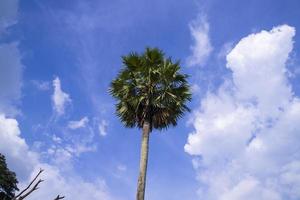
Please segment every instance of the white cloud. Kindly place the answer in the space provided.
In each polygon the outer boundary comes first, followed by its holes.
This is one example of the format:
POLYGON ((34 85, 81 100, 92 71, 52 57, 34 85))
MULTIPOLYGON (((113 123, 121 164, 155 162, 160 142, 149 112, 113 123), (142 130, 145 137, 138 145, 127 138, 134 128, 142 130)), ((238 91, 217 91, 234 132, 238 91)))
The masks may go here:
POLYGON ((48 156, 51 158, 50 162, 55 163, 53 164, 59 166, 64 170, 68 169, 72 169, 72 163, 74 156, 72 152, 70 151, 65 147, 64 146, 52 145, 47 151, 48 156))
POLYGON ((54 134, 53 134, 52 138, 53 142, 57 143, 61 143, 62 141, 62 139, 54 134))
MULTIPOLYGON (((113 199, 109 193, 105 181, 99 178, 92 182, 88 182, 79 177, 74 175, 67 177, 60 171, 58 167, 54 167, 46 164, 39 166, 45 170, 42 177, 45 181, 41 184, 39 190, 35 191, 29 198, 33 200, 47 199, 51 200, 59 194, 67 199, 80 200, 88 199, 93 200, 101 199, 102 200, 111 200, 113 199)), ((33 173, 32 176, 33 177, 35 173, 33 173)), ((38 171, 38 168, 35 170, 38 171)))
POLYGON ((26 178, 33 169, 34 165, 37 163, 38 157, 36 153, 29 151, 29 148, 26 143, 25 140, 20 137, 20 132, 18 122, 14 119, 5 117, 5 114, 0 114, 0 152, 6 156, 9 166, 12 166, 12 170, 17 172, 18 177, 22 179, 26 178))
POLYGON ((243 38, 232 50, 227 56, 227 68, 232 71, 232 78, 226 80, 216 93, 208 93, 201 103, 201 108, 195 114, 193 123, 195 131, 189 135, 185 150, 189 154, 197 156, 193 163, 196 169, 201 186, 199 190, 200 199, 215 200, 251 200, 255 199, 264 200, 295 200, 300 198, 300 180, 299 176, 300 166, 300 145, 298 141, 300 134, 300 99, 294 95, 292 88, 287 78, 286 62, 293 47, 293 38, 295 34, 295 28, 286 25, 273 28, 271 31, 262 31, 243 38))
POLYGON ((68 124, 68 128, 75 130, 74 129, 82 128, 86 127, 86 126, 89 121, 90 120, 86 117, 83 117, 81 120, 77 121, 70 121, 68 124))
POLYGON ((197 20, 193 21, 189 26, 192 37, 193 37, 194 43, 191 47, 192 55, 187 58, 187 64, 190 66, 200 65, 201 66, 205 64, 213 49, 212 45, 211 44, 209 33, 209 24, 207 21, 205 16, 199 16, 197 20))
MULTIPOLYGON (((108 189, 103 179, 97 177, 94 182, 89 182, 74 174, 73 170, 64 171, 60 164, 58 165, 51 165, 39 161, 39 154, 30 150, 25 140, 21 138, 19 126, 17 120, 10 118, 6 118, 2 113, 0 116, 0 152, 4 154, 6 157, 8 165, 11 170, 15 171, 20 182, 19 188, 24 188, 34 176, 39 168, 46 169, 42 177, 46 181, 41 184, 40 189, 33 193, 29 198, 33 200, 44 199, 53 199, 58 194, 65 195, 67 199, 72 199, 76 200, 89 199, 94 200, 99 199, 108 200, 112 199, 111 195, 109 194, 108 189)), ((74 153, 81 153, 87 149, 79 147, 75 149, 71 148, 67 151, 77 151, 74 153)), ((57 158, 64 158, 62 155, 57 158)))
POLYGON ((233 71, 233 80, 237 89, 237 96, 242 99, 251 99, 257 102, 260 110, 271 115, 276 113, 273 112, 278 112, 278 108, 284 107, 288 103, 292 95, 291 88, 287 81, 285 64, 287 61, 288 56, 293 47, 293 42, 291 40, 295 33, 294 29, 288 26, 282 26, 279 28, 275 28, 269 32, 263 31, 258 34, 252 34, 245 38, 243 38, 227 56, 227 67, 233 71))
POLYGON ((84 117, 78 121, 69 121, 67 127, 60 127, 55 123, 51 124, 54 130, 58 134, 53 134, 48 138, 53 142, 45 146, 48 148, 43 153, 44 156, 49 157, 48 161, 57 165, 61 166, 61 168, 72 169, 74 161, 78 158, 83 154, 89 152, 93 152, 97 150, 97 145, 94 140, 95 133, 94 132, 95 130, 89 125, 89 121, 88 117, 84 117))
POLYGON ((81 135, 73 135, 70 137, 61 138, 56 136, 53 136, 52 141, 53 139, 53 144, 48 148, 46 152, 42 152, 49 157, 49 161, 54 164, 59 166, 63 169, 72 169, 75 158, 79 158, 83 153, 91 152, 95 152, 97 150, 97 146, 93 141, 94 134, 87 131, 83 131, 85 132, 81 135))
POLYGON ((244 179, 235 186, 234 185, 233 189, 221 195, 220 200, 233 200, 237 199, 244 200, 252 200, 256 199, 263 200, 280 200, 279 194, 275 192, 264 188, 265 187, 261 187, 260 183, 255 179, 251 177, 244 179))
POLYGON ((67 104, 71 102, 71 98, 70 98, 69 94, 65 93, 61 88, 61 83, 59 78, 57 76, 53 81, 54 92, 52 96, 53 105, 53 109, 55 110, 58 115, 63 115, 65 112, 65 108, 67 104))
POLYGON ((98 126, 99 132, 101 136, 106 136, 107 135, 107 131, 108 123, 106 120, 101 120, 101 121, 98 126))

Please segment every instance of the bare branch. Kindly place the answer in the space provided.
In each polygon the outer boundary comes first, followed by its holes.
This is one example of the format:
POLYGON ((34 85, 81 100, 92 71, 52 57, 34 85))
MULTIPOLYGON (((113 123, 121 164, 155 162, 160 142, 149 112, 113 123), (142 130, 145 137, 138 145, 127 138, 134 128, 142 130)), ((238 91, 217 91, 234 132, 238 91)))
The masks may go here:
POLYGON ((39 179, 41 180, 38 180, 31 190, 30 190, 23 195, 18 198, 17 200, 23 200, 24 199, 34 191, 38 189, 39 189, 38 186, 40 183, 44 181, 45 180, 39 179))
MULTIPOLYGON (((41 173, 45 170, 41 169, 40 170, 34 178, 27 187, 23 190, 11 200, 22 200, 26 198, 28 196, 33 192, 39 189, 38 185, 44 181, 45 180, 39 179, 37 182, 37 180, 41 174, 41 173)), ((65 196, 61 196, 59 195, 53 200, 60 200, 65 198, 65 196)))
MULTIPOLYGON (((31 187, 33 183, 34 183, 44 170, 42 169, 40 169, 38 173, 35 177, 25 189, 21 191, 18 195, 17 195, 11 200, 17 200, 18 198, 19 197, 31 187)), ((41 182, 40 180, 38 184, 41 182)))
POLYGON ((64 197, 66 196, 61 196, 59 195, 53 200, 58 200, 66 198, 64 197))

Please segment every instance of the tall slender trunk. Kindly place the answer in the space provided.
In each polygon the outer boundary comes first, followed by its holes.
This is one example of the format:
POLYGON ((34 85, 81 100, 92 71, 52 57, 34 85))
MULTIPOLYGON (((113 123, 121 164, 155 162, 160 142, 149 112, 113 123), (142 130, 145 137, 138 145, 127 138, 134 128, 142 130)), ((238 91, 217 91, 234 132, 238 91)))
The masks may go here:
POLYGON ((144 200, 145 192, 146 179, 147 165, 148 158, 149 144, 150 126, 149 122, 145 121, 147 122, 144 122, 143 126, 142 141, 141 146, 140 165, 140 169, 138 181, 137 192, 136 200, 144 200))

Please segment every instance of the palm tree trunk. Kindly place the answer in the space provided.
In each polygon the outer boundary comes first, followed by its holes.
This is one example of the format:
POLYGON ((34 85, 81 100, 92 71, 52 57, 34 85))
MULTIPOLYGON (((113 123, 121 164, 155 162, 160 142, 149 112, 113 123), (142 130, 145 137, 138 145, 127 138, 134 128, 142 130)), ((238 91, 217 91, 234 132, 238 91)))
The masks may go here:
POLYGON ((146 120, 143 125, 143 130, 141 147, 140 164, 140 169, 138 181, 137 192, 136 200, 144 200, 145 192, 146 177, 147 167, 148 156, 149 146, 150 125, 146 120))

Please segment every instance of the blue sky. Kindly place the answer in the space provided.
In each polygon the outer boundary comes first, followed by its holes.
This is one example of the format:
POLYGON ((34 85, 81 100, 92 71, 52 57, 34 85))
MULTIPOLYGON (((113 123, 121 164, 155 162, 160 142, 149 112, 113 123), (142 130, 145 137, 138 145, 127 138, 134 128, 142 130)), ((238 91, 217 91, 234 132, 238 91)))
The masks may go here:
POLYGON ((260 0, 244 1, 230 0, 226 1, 216 0, 173 1, 169 0, 137 1, 120 0, 108 1, 50 1, 2 0, 0 6, 0 151, 5 154, 12 169, 16 171, 22 186, 39 167, 46 168, 45 185, 31 199, 50 199, 58 193, 64 194, 71 199, 113 199, 128 200, 134 198, 139 165, 140 129, 125 129, 114 114, 114 100, 108 93, 109 82, 116 76, 122 65, 121 56, 133 51, 142 52, 147 46, 160 48, 175 60, 180 60, 183 72, 191 75, 189 80, 193 91, 193 99, 190 105, 193 112, 186 114, 177 127, 160 132, 154 130, 151 136, 146 198, 155 200, 166 199, 252 200, 254 193, 262 194, 254 199, 291 200, 300 199, 300 159, 299 144, 292 142, 299 138, 297 121, 300 117, 298 106, 299 86, 299 54, 300 4, 298 0, 260 0), (48 191, 47 184, 57 185, 48 191), (296 147, 287 150, 290 144, 296 147), (270 172, 265 172, 265 167, 270 168, 270 172), (282 178, 273 180, 274 176, 282 178))

